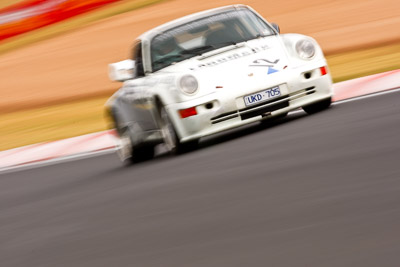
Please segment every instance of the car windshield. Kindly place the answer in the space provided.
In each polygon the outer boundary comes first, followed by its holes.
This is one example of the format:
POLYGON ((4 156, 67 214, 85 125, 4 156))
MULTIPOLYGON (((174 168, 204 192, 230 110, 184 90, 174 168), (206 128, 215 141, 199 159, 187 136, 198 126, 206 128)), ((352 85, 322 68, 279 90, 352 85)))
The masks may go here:
POLYGON ((226 46, 235 44, 257 38, 275 34, 274 32, 264 21, 251 11, 243 8, 244 9, 233 10, 206 17, 175 27, 155 36, 152 40, 151 45, 151 52, 152 68, 153 72, 159 70, 177 62, 226 46))

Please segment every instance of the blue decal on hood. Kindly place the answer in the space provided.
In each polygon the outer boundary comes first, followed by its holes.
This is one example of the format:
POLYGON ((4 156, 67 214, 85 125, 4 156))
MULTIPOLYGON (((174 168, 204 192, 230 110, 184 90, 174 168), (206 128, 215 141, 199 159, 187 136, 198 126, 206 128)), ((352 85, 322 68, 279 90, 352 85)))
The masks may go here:
POLYGON ((274 69, 270 67, 268 69, 268 73, 266 74, 271 74, 279 71, 275 69, 274 69))

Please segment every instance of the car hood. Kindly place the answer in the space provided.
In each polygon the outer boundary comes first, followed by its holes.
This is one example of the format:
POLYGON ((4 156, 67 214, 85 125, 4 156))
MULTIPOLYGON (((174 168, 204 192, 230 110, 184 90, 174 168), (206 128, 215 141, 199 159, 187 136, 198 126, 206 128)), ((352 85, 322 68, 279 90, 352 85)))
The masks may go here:
POLYGON ((287 67, 289 62, 285 47, 279 36, 269 36, 222 48, 208 52, 204 54, 175 64, 166 68, 161 72, 170 73, 189 73, 201 79, 202 76, 209 78, 213 77, 217 79, 230 77, 232 79, 239 78, 261 72, 268 76, 281 71, 287 67))

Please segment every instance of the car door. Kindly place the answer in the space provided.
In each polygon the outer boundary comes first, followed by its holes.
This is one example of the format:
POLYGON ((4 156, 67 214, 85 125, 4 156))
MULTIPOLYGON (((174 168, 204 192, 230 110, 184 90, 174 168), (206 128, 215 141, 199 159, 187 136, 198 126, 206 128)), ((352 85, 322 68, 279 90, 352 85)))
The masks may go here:
POLYGON ((134 44, 133 51, 133 59, 135 62, 134 75, 134 79, 129 81, 124 84, 123 92, 120 99, 119 107, 121 107, 120 114, 124 122, 123 124, 131 128, 134 128, 135 133, 141 132, 140 135, 144 134, 147 132, 153 131, 156 127, 152 113, 152 106, 149 100, 151 98, 148 77, 146 77, 143 67, 142 43, 138 41, 134 44))

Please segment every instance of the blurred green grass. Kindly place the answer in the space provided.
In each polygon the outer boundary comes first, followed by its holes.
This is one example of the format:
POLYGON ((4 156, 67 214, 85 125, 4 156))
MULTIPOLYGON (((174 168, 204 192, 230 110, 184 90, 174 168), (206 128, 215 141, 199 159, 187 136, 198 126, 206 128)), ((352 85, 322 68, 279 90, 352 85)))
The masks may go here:
POLYGON ((394 44, 390 45, 359 50, 335 54, 326 56, 334 82, 338 82, 383 72, 398 69, 400 69, 400 44, 394 44))
POLYGON ((52 141, 85 134, 105 130, 106 124, 103 115, 103 105, 108 97, 100 97, 83 101, 78 101, 46 107, 19 111, 0 115, 0 151, 31 144, 48 141, 52 141))

